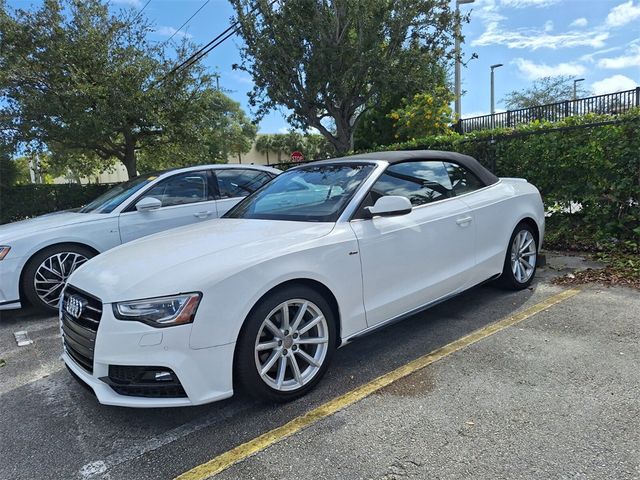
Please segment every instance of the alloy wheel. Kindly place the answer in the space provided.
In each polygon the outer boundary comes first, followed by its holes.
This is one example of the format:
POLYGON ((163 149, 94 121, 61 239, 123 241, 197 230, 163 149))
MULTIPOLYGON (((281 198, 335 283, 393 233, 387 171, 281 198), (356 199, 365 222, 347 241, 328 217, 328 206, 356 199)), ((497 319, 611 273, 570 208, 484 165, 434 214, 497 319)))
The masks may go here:
POLYGON ((280 304, 267 315, 259 328, 254 347, 255 357, 255 365, 262 380, 270 387, 278 391, 287 392, 298 390, 309 383, 319 372, 326 358, 329 346, 329 330, 327 321, 321 310, 313 302, 302 299, 291 299, 280 304))
POLYGON ((531 278, 534 273, 537 259, 537 249, 535 240, 531 232, 523 229, 514 238, 511 248, 511 269, 516 280, 520 283, 525 283, 531 278))
POLYGON ((86 256, 73 252, 61 252, 48 257, 40 264, 36 270, 34 278, 34 285, 35 291, 41 301, 50 307, 56 308, 58 304, 62 290, 68 278, 77 268, 88 260, 86 256))

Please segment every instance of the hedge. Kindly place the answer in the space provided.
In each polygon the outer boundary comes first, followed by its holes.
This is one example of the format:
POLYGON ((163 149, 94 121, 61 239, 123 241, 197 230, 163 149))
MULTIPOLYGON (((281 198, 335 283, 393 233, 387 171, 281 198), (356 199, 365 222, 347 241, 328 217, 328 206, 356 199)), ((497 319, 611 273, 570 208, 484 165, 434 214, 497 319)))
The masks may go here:
MULTIPOLYGON (((557 123, 534 123, 511 129, 502 129, 424 138, 378 148, 384 150, 437 149, 456 151, 474 156, 499 176, 526 178, 540 189, 547 207, 556 211, 547 221, 547 243, 559 248, 579 248, 600 249, 615 246, 634 252, 640 251, 640 109, 616 117, 591 115, 569 118, 557 123)), ((0 224, 53 211, 79 207, 104 192, 111 185, 29 185, 0 189, 0 224)))
POLYGON ((0 224, 6 223, 52 212, 80 207, 94 199, 114 185, 108 184, 90 184, 86 185, 72 184, 33 184, 8 187, 0 187, 0 224))
POLYGON ((601 249, 615 246, 637 253, 640 249, 640 110, 636 110, 615 117, 591 115, 571 118, 555 123, 534 123, 511 129, 473 132, 464 136, 458 134, 419 139, 380 148, 386 150, 438 149, 456 151, 473 156, 499 176, 525 178, 539 188, 547 207, 557 212, 547 219, 548 229, 547 241, 555 247, 601 249))

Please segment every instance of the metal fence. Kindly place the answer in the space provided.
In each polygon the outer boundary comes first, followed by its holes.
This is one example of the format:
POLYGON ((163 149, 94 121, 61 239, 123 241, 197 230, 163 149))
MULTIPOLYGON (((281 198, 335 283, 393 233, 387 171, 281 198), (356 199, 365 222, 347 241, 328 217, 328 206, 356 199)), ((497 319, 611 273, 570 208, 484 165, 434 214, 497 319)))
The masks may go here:
POLYGON ((462 134, 477 130, 483 130, 497 128, 507 128, 536 121, 544 121, 555 122, 571 116, 581 116, 589 113, 602 114, 616 114, 623 113, 635 107, 640 107, 640 87, 630 90, 572 100, 497 113, 492 115, 486 115, 462 119, 454 126, 455 130, 462 134))

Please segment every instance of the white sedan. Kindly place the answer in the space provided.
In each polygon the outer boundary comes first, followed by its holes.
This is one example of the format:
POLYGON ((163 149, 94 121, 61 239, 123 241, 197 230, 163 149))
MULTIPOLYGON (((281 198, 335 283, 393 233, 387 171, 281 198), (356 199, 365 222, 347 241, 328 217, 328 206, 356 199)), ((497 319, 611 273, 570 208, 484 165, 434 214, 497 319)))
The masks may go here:
POLYGON ((375 153, 313 163, 288 170, 234 207, 222 219, 165 232, 120 246, 86 263, 70 277, 59 309, 64 346, 63 359, 75 377, 93 389, 102 404, 139 407, 196 405, 231 397, 235 385, 265 400, 287 401, 305 393, 321 379, 336 348, 355 338, 449 298, 473 286, 498 277, 509 288, 522 289, 531 284, 544 231, 544 212, 539 190, 522 179, 497 178, 471 157, 447 152, 419 151, 375 153))
POLYGON ((76 268, 94 256, 113 247, 140 237, 172 228, 199 222, 221 216, 243 198, 277 175, 280 171, 269 167, 237 165, 205 165, 171 170, 156 174, 140 176, 114 187, 80 210, 56 213, 0 226, 0 310, 20 308, 25 300, 40 308, 57 311, 59 300, 65 281, 76 268))

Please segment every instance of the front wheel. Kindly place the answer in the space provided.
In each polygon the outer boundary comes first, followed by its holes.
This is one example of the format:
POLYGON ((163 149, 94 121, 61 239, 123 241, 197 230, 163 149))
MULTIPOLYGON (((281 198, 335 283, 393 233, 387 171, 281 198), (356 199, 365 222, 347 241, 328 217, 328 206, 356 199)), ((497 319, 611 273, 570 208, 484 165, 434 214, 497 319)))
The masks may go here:
POLYGON ((26 266, 22 276, 22 290, 27 300, 34 306, 41 310, 52 312, 57 311, 59 299, 67 279, 77 268, 95 255, 93 251, 83 246, 70 244, 53 245, 43 250, 30 259, 26 266))
POLYGON ((537 251, 536 236, 531 226, 525 223, 520 223, 515 229, 510 239, 501 277, 501 283, 508 288, 516 290, 527 288, 532 282, 536 272, 537 258, 537 251))
POLYGON ((239 338, 235 362, 236 379, 239 386, 252 395, 264 400, 277 401, 290 401, 304 394, 314 387, 326 371, 335 349, 336 339, 335 319, 331 307, 322 295, 305 286, 291 286, 275 292, 260 301, 248 317, 239 338))

